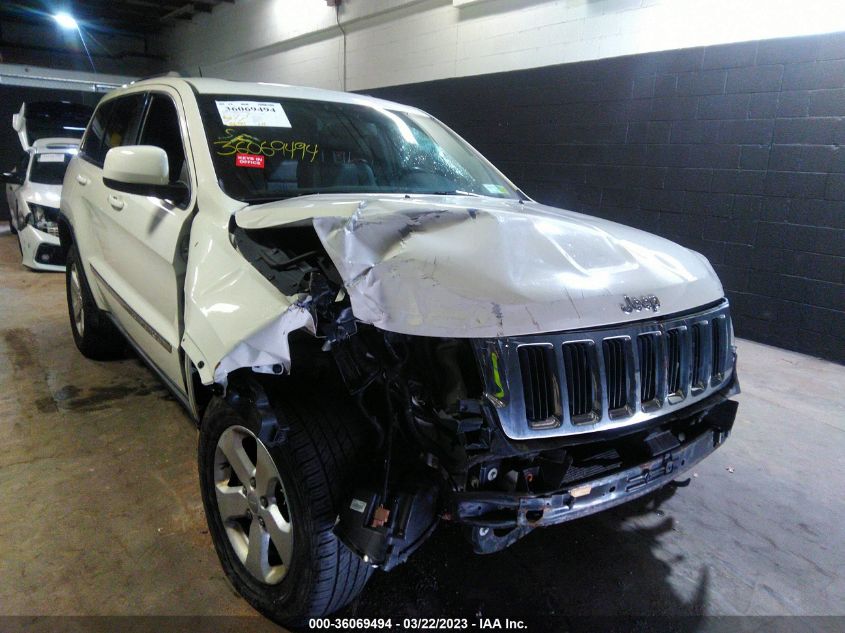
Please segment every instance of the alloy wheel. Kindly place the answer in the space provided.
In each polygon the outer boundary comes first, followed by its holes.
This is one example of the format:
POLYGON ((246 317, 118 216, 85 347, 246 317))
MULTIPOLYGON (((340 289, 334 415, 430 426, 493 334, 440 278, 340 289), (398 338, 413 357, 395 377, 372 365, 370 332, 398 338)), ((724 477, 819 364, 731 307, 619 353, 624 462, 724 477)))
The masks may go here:
POLYGON ((77 333, 81 338, 84 334, 84 308, 82 295, 81 282, 77 263, 73 262, 70 272, 70 290, 71 306, 74 323, 77 333))
POLYGON ((292 524, 286 494, 276 465, 264 444, 247 428, 235 425, 228 428, 221 434, 216 447, 214 469, 215 492, 218 511, 233 550, 248 572, 256 579, 267 584, 277 584, 284 578, 291 563, 293 548, 292 524))

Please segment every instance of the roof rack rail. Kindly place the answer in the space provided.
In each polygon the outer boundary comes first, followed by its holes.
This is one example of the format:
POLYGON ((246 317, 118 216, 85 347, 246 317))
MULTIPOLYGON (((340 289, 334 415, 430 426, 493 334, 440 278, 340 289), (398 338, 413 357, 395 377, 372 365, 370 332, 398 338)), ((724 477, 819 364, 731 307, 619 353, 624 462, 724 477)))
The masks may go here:
POLYGON ((141 77, 130 82, 129 85, 132 85, 140 81, 157 78, 164 77, 175 77, 180 78, 184 76, 177 71, 173 70, 141 77))

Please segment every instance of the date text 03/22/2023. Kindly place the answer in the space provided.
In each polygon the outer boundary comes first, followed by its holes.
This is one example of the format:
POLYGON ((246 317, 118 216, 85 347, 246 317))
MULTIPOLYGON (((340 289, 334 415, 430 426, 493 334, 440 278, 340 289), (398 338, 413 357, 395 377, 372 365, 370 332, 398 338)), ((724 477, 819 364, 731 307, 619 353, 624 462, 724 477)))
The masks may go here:
POLYGON ((479 618, 472 620, 465 618, 405 618, 401 620, 389 618, 311 618, 309 622, 309 628, 315 630, 324 629, 371 630, 382 629, 389 630, 393 629, 409 631, 414 630, 490 630, 494 631, 503 630, 527 630, 527 626, 524 621, 518 619, 500 618, 479 618))

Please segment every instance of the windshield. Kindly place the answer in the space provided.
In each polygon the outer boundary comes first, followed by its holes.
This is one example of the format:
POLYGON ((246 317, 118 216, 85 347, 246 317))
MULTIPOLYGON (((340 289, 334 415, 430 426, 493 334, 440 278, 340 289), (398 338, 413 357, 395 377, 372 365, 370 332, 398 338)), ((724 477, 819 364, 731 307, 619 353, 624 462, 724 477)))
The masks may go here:
POLYGON ((35 155, 30 172, 29 179, 32 183, 51 185, 61 185, 70 160, 73 154, 68 153, 40 153, 35 155))
POLYGON ((519 192, 484 159, 453 132, 429 116, 370 106, 307 100, 225 95, 202 95, 198 98, 219 184, 229 196, 246 201, 259 201, 316 193, 423 193, 480 195, 502 198, 519 198, 519 192))

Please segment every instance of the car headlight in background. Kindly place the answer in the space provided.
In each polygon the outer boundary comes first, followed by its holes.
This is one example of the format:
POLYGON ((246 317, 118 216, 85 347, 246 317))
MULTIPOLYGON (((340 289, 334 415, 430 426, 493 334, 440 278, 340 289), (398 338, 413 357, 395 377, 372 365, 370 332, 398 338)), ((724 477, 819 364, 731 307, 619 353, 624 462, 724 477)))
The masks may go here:
POLYGON ((27 223, 39 230, 58 237, 58 223, 59 209, 36 204, 29 204, 30 213, 27 217, 27 223))

